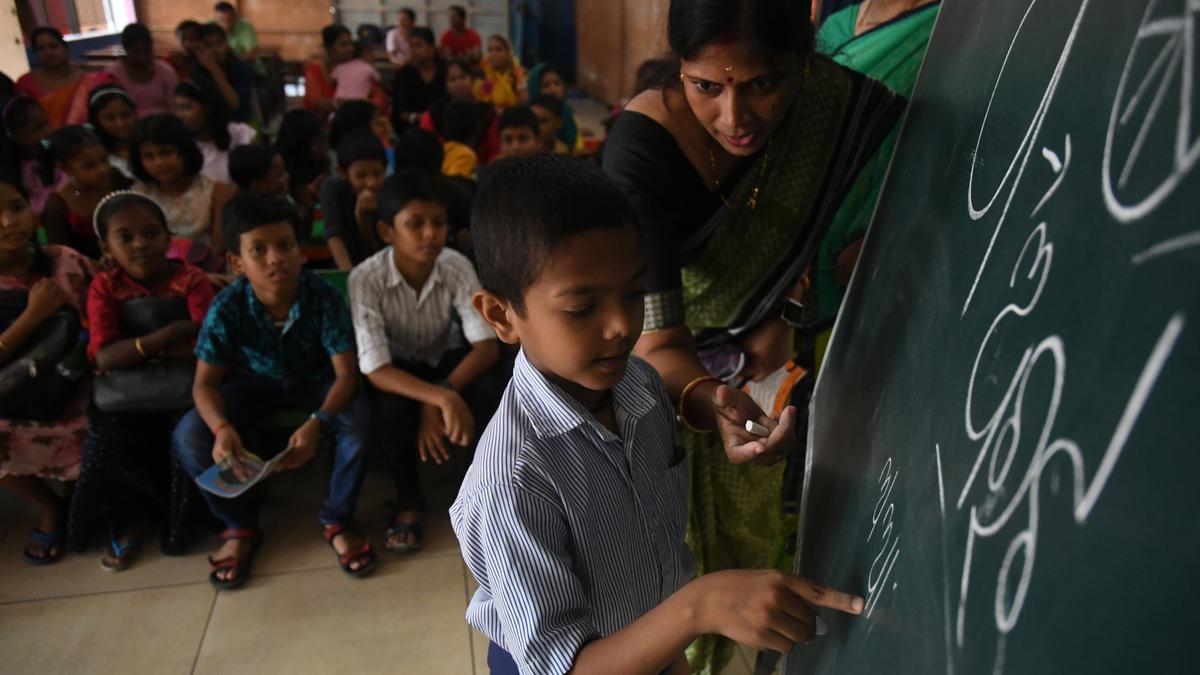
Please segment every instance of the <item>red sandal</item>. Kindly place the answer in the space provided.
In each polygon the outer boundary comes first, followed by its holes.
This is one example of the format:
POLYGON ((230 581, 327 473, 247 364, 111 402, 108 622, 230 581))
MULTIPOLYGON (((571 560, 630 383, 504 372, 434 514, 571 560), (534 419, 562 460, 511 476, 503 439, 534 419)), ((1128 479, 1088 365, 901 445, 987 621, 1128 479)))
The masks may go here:
POLYGON ((221 532, 220 537, 223 541, 242 539, 251 540, 251 548, 245 558, 239 558, 232 556, 216 559, 209 555, 208 560, 212 567, 209 577, 210 583, 219 590, 231 590, 237 588, 243 584, 249 576, 252 560, 257 551, 262 539, 261 534, 256 530, 245 528, 230 528, 221 532), (229 579, 222 579, 217 576, 219 572, 232 569, 236 572, 235 576, 229 579))
POLYGON ((361 545, 344 553, 338 553, 333 541, 337 536, 352 530, 345 525, 338 523, 324 525, 324 537, 338 557, 338 563, 342 570, 349 576, 357 578, 365 577, 374 571, 377 563, 376 555, 372 549, 368 539, 361 545), (361 566, 357 569, 352 568, 351 563, 358 561, 361 566))

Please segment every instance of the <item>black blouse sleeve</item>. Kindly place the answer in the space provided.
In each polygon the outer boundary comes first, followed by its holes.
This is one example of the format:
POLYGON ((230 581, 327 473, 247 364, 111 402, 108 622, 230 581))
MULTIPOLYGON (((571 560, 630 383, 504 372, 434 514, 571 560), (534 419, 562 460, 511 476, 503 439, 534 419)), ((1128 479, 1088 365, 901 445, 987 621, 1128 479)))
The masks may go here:
POLYGON ((669 132, 652 119, 639 113, 627 111, 619 115, 606 140, 602 165, 605 172, 631 200, 638 221, 642 249, 647 265, 646 290, 648 294, 682 290, 681 250, 684 239, 704 224, 704 212, 713 198, 669 132))

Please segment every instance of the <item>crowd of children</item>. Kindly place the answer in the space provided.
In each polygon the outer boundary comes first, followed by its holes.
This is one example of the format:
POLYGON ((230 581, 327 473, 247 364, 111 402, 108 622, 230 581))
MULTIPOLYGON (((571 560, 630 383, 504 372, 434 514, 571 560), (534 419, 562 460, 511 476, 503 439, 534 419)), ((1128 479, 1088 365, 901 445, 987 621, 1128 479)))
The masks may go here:
POLYGON ((458 448, 475 457, 450 514, 467 564, 480 583, 466 618, 492 640, 489 662, 494 672, 562 672, 588 664, 607 664, 610 672, 685 672, 684 647, 700 634, 717 633, 776 650, 812 638, 816 605, 857 613, 863 601, 780 571, 728 571, 697 576, 683 537, 688 523, 687 458, 676 435, 676 411, 658 373, 630 353, 642 332, 646 267, 629 198, 592 163, 579 158, 583 135, 565 96, 563 72, 544 64, 526 74, 501 35, 481 43, 458 6, 440 42, 406 11, 387 52, 400 67, 386 97, 382 77, 341 25, 322 30, 326 61, 308 66, 306 106, 284 115, 272 140, 255 127, 253 68, 229 48, 237 11, 220 2, 226 25, 181 23, 175 70, 153 60, 148 30, 136 23, 125 29, 126 60, 86 93, 87 125, 57 124, 35 98, 17 94, 1 102, 4 133, 0 174, 0 485, 28 501, 38 514, 23 557, 40 566, 103 538, 102 569, 128 569, 148 535, 160 528, 164 553, 183 552, 205 511, 223 542, 210 558, 212 586, 228 590, 246 583, 264 534, 257 519, 259 491, 228 497, 196 489, 196 479, 217 465, 230 480, 253 472, 265 419, 299 411, 276 469, 305 466, 322 447, 332 454, 328 495, 316 518, 343 572, 357 578, 372 574, 380 554, 353 520, 369 456, 381 452, 391 472, 397 499, 381 547, 396 554, 421 550, 426 504, 418 476, 419 462, 445 463, 458 448), (347 282, 342 292, 306 258, 306 248, 321 241, 328 273, 347 282), (49 481, 73 483, 63 495, 49 481))

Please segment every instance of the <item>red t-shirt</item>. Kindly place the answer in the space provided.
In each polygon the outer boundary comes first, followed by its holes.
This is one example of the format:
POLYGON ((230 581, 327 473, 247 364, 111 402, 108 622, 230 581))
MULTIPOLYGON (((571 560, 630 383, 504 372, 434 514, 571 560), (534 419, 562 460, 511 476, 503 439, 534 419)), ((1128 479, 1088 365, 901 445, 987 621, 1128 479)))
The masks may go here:
POLYGON ((478 33, 471 29, 467 28, 461 35, 456 33, 453 29, 449 29, 442 34, 440 40, 440 47, 444 50, 448 52, 454 57, 461 57, 466 55, 473 49, 477 49, 481 48, 481 39, 478 33))
POLYGON ((173 263, 179 266, 171 279, 155 288, 147 288, 132 278, 121 268, 116 266, 97 275, 88 290, 87 305, 87 315, 89 319, 89 339, 87 355, 94 364, 96 353, 102 348, 121 339, 136 336, 123 336, 119 327, 119 308, 121 303, 129 300, 151 297, 183 297, 186 301, 190 318, 198 325, 202 324, 214 297, 214 290, 207 276, 198 268, 188 263, 173 263))

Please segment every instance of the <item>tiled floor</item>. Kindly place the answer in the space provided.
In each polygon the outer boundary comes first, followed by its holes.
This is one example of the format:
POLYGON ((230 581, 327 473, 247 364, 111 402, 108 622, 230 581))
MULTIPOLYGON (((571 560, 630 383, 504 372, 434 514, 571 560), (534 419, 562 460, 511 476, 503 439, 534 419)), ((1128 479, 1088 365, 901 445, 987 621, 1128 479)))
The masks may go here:
MULTIPOLYGON (((68 556, 54 566, 30 567, 19 556, 32 520, 10 496, 0 492, 0 654, 4 655, 0 671, 10 675, 55 673, 124 675, 324 673, 465 675, 486 673, 486 639, 471 630, 462 618, 475 583, 463 564, 445 511, 455 492, 455 471, 436 468, 425 473, 431 504, 425 550, 408 558, 381 552, 380 568, 366 580, 344 577, 321 535, 315 518, 324 494, 323 465, 317 463, 267 480, 262 523, 266 536, 247 586, 232 592, 215 592, 208 583, 206 555, 217 546, 216 539, 196 542, 188 556, 166 559, 152 544, 128 571, 110 575, 99 568, 99 550, 68 556)), ((360 500, 359 521, 374 541, 381 541, 391 489, 385 471, 373 465, 360 500)), ((741 652, 725 675, 751 675, 753 655, 741 652)))

